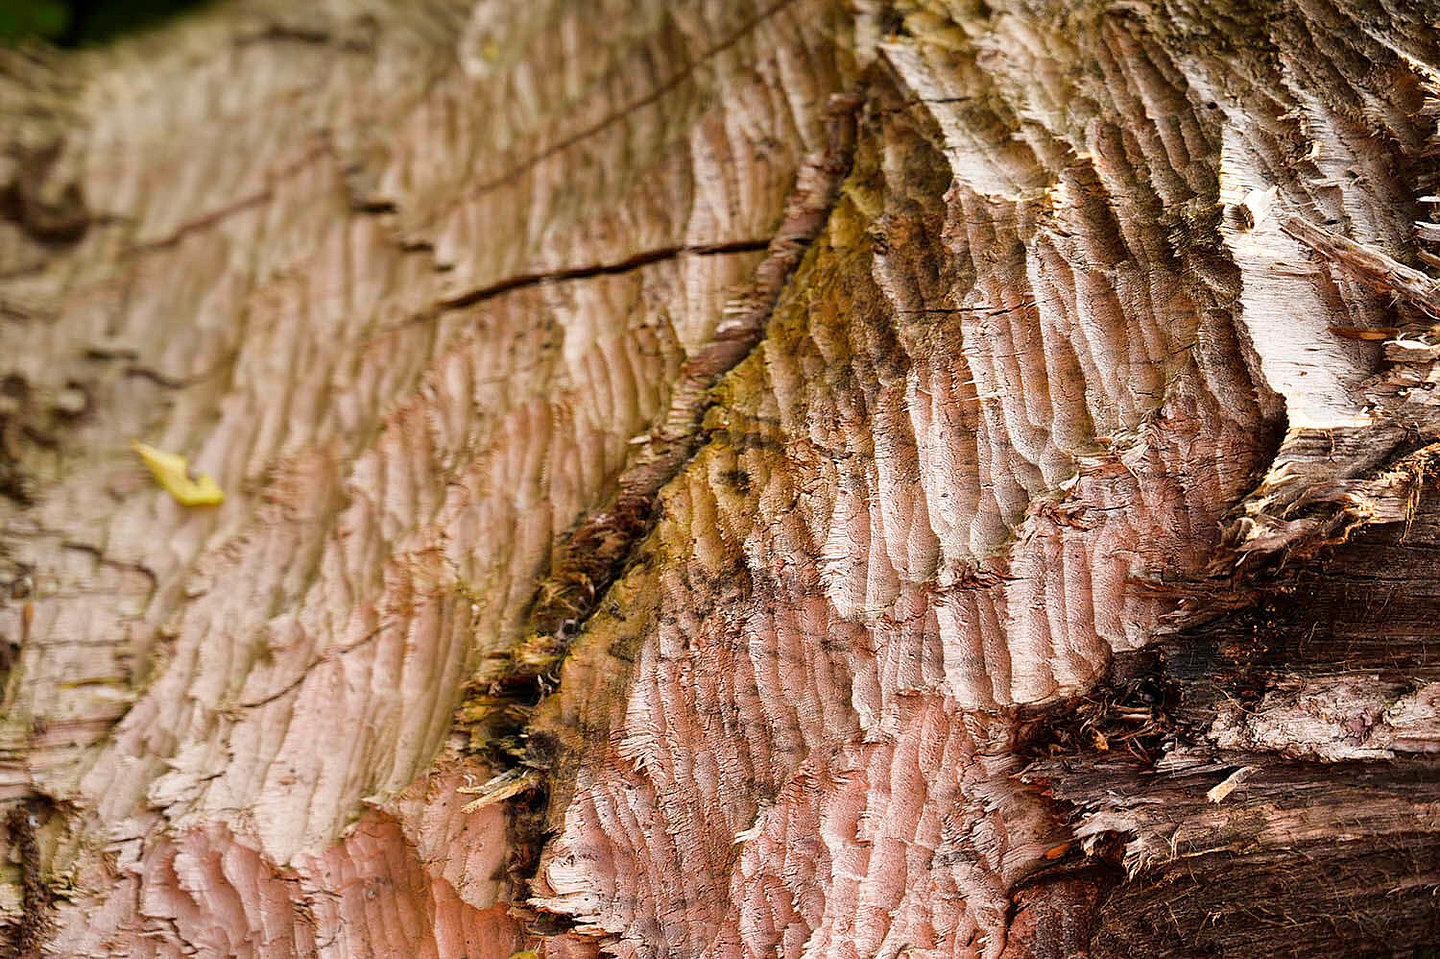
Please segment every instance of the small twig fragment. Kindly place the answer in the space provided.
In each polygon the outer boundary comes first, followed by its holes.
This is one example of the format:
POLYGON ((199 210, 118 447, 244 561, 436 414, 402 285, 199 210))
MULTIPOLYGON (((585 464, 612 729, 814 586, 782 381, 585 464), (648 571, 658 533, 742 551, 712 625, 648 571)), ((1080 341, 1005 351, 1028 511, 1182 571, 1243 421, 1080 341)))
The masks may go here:
POLYGON ((482 807, 498 803, 536 787, 542 782, 539 771, 524 767, 516 767, 498 775, 478 786, 462 786, 457 788, 457 793, 478 796, 462 808, 462 812, 467 813, 472 812, 482 807))
POLYGON ((1207 799, 1212 803, 1217 804, 1223 801, 1242 784, 1249 775, 1255 771, 1255 767, 1249 766, 1243 766, 1237 769, 1206 793, 1207 799))

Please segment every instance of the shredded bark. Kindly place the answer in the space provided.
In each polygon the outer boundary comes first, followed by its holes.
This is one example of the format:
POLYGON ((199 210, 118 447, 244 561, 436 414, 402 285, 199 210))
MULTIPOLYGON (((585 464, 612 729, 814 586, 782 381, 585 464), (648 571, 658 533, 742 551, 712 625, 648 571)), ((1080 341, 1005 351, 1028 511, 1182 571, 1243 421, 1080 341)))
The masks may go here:
POLYGON ((34 800, 12 807, 6 815, 10 846, 20 865, 22 897, 20 918, 8 927, 7 955, 13 959, 37 959, 41 954, 51 926, 51 897, 45 878, 37 832, 40 825, 43 803, 34 800))

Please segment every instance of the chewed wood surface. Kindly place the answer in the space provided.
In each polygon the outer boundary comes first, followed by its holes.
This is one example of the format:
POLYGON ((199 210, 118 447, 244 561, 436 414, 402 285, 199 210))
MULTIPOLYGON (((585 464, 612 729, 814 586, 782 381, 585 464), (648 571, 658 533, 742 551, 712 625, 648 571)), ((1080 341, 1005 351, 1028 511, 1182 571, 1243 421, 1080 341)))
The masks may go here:
POLYGON ((99 50, 0 52, 0 664, 7 676, 0 722, 0 922, 14 956, 397 956, 920 957, 1347 954, 1415 946, 1439 935, 1424 899, 1440 881, 1436 625, 1417 596, 1440 581, 1440 511, 1421 494, 1440 426, 1436 195, 1440 190, 1440 42, 1433 5, 1340 0, 1263 4, 648 0, 335 0, 315 5, 236 0, 99 50), (225 493, 218 506, 182 506, 156 484, 129 444, 182 454, 225 493), (1297 905, 1316 876, 1332 881, 1349 924, 1297 905), (1266 932, 1249 927, 1223 876, 1250 876, 1266 932), (1180 887, 1204 908, 1166 909, 1180 887))

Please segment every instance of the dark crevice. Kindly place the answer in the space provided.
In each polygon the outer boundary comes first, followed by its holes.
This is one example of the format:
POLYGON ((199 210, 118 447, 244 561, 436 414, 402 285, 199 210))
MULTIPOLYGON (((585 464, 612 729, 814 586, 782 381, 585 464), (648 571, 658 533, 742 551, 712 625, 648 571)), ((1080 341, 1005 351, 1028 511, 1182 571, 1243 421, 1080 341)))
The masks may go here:
POLYGON ((21 878, 21 910, 18 919, 9 924, 2 945, 7 959, 39 959, 51 925, 52 894, 45 877, 42 851, 38 833, 55 810, 54 802, 47 796, 33 793, 28 799, 9 808, 6 823, 11 856, 19 863, 21 878))
POLYGON ((723 328, 685 363, 672 391, 672 406, 659 417, 618 478, 609 501, 587 513, 555 547, 550 571, 535 588, 524 639, 504 655, 491 659, 469 683, 466 699, 457 711, 454 728, 498 775, 478 791, 480 802, 505 800, 509 805, 509 874, 516 887, 513 911, 534 931, 565 928, 567 917, 538 914, 521 905, 546 838, 547 782, 563 748, 529 727, 530 710, 556 689, 560 664, 609 589, 637 559, 642 544, 658 519, 656 506, 661 489, 682 470, 704 443, 703 418, 711 403, 710 389, 760 343, 771 315, 804 256, 828 222, 853 159, 861 94, 832 97, 828 148, 801 169, 780 226, 772 240, 657 249, 615 263, 515 277, 442 302, 448 309, 470 305, 515 289, 544 282, 619 273, 678 256, 764 251, 748 289, 733 300, 723 328), (514 781, 521 772, 528 788, 518 793, 501 786, 514 781))
POLYGON ((92 221, 79 184, 71 179, 58 189, 48 182, 65 146, 63 140, 55 139, 42 146, 29 148, 19 144, 11 145, 6 152, 16 168, 9 182, 0 187, 0 217, 13 222, 36 242, 52 247, 68 246, 82 238, 92 221))
POLYGON ((770 244, 770 240, 743 240, 717 244, 672 246, 642 252, 619 261, 533 273, 517 274, 476 289, 441 299, 438 305, 445 310, 465 308, 515 290, 551 282, 574 280, 625 273, 648 265, 689 255, 703 256, 766 251, 770 244))

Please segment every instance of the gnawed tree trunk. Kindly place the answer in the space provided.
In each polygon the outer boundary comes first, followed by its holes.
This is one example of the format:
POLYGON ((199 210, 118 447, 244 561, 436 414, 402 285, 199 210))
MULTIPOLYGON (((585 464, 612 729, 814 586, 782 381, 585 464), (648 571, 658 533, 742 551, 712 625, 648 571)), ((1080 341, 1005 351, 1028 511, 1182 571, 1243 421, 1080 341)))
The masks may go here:
POLYGON ((253 3, 217 6, 152 36, 81 54, 7 53, 0 82, 6 155, 0 235, 0 548, 9 585, 0 617, 8 669, 0 759, 8 854, 1 904, 12 955, 496 956, 531 947, 548 955, 823 956, 1325 955, 1406 952, 1437 937, 1440 515, 1422 489, 1437 441, 1435 239, 1423 198, 1435 191, 1440 57, 1433 6, 1318 0, 1287 4, 656 0, 253 3), (191 456, 228 494, 219 508, 183 508, 154 486, 127 446, 132 437, 191 456))

